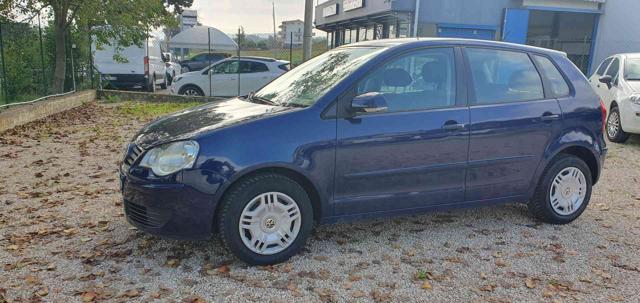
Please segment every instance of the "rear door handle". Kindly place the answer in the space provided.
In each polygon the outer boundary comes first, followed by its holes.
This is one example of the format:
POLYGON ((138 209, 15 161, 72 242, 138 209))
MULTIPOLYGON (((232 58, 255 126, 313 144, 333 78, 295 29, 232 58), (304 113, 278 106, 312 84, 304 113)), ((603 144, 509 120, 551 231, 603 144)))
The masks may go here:
POLYGON ((560 115, 556 114, 546 113, 541 117, 542 121, 547 122, 555 121, 560 119, 560 115))
POLYGON ((449 121, 444 124, 443 129, 449 131, 460 131, 465 129, 465 124, 461 124, 456 122, 457 121, 449 121))

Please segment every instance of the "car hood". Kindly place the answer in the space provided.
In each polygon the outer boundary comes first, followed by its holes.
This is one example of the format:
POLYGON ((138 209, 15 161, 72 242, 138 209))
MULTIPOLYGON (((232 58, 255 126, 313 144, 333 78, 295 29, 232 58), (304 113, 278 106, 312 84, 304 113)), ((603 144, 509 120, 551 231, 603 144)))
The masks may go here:
POLYGON ((630 88, 633 93, 640 93, 640 81, 626 81, 630 88))
POLYGON ((173 141, 190 139, 207 132, 227 127, 281 113, 286 111, 293 110, 293 108, 264 105, 248 102, 235 98, 223 101, 215 102, 176 113, 171 115, 154 121, 147 125, 134 137, 133 142, 141 148, 146 149, 164 143, 173 141))
POLYGON ((202 72, 203 71, 191 71, 193 72, 189 72, 183 73, 180 75, 182 78, 187 77, 199 76, 202 72))

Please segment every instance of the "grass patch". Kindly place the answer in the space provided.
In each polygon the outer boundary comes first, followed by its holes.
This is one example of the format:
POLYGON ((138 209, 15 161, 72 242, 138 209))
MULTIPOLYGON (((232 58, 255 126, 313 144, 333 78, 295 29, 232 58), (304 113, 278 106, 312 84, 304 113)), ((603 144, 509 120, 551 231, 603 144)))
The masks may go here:
POLYGON ((142 102, 126 102, 116 108, 118 114, 128 117, 139 119, 151 119, 166 115, 203 104, 200 102, 164 102, 160 103, 142 102))

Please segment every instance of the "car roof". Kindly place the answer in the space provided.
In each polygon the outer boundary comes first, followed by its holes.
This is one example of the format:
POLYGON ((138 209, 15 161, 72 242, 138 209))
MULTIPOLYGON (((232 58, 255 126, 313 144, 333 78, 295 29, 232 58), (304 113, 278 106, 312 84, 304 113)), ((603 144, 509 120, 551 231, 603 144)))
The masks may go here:
POLYGON ((277 61, 288 62, 286 61, 280 60, 273 58, 264 57, 256 56, 243 56, 237 57, 239 56, 234 56, 226 59, 227 60, 237 60, 239 59, 244 60, 244 59, 257 61, 270 62, 279 62, 277 61))
POLYGON ((396 39, 386 39, 366 41, 350 44, 342 47, 385 47, 389 48, 398 47, 415 47, 435 45, 446 45, 469 46, 505 48, 529 52, 533 52, 549 54, 557 54, 566 56, 566 53, 560 51, 526 45, 495 41, 457 38, 400 38, 396 39))

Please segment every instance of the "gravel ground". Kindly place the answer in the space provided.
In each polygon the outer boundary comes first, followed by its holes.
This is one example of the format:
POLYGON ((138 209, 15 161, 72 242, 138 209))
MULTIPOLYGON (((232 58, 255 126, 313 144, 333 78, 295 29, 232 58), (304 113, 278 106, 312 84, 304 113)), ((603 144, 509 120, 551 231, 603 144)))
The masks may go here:
POLYGON ((640 140, 636 138, 626 145, 610 144, 610 152, 601 181, 595 189, 588 209, 580 219, 567 226, 544 225, 532 220, 523 205, 514 205, 436 213, 417 216, 320 227, 314 233, 305 250, 287 263, 268 267, 248 267, 223 250, 217 238, 207 242, 183 242, 162 240, 142 233, 128 225, 123 215, 116 170, 124 142, 154 114, 139 115, 128 105, 102 105, 93 103, 5 133, 0 136, 0 302, 45 301, 49 302, 114 301, 212 302, 216 301, 305 302, 327 301, 430 302, 640 302, 640 210, 640 140))

